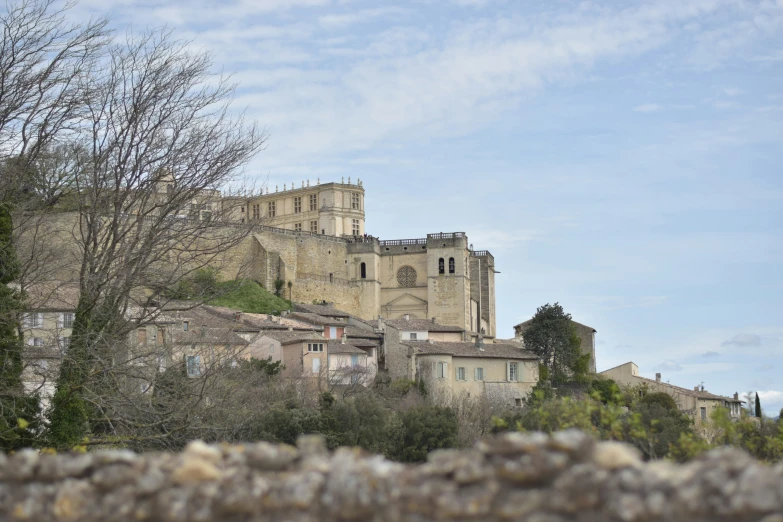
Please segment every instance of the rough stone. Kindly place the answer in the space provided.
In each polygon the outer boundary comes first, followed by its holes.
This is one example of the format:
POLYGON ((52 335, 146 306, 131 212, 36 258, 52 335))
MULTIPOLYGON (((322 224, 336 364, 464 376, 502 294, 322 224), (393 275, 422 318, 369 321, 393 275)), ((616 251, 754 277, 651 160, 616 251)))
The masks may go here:
POLYGON ((465 520, 547 522, 783 522, 783 466, 767 467, 738 450, 719 449, 685 465, 658 462, 643 463, 634 449, 620 443, 598 443, 574 430, 548 436, 540 434, 508 434, 484 440, 471 450, 435 451, 424 465, 401 465, 350 447, 328 453, 321 438, 302 438, 296 447, 263 443, 233 446, 192 443, 180 454, 160 453, 98 452, 83 454, 43 455, 28 451, 0 459, 0 520, 25 521, 234 521, 257 522, 279 520, 308 522, 355 521, 394 522, 461 521, 465 520))

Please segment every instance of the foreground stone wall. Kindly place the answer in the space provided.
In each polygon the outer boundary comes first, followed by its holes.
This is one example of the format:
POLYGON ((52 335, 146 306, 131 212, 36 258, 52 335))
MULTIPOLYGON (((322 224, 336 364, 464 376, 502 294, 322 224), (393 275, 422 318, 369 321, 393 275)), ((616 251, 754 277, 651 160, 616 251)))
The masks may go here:
POLYGON ((679 522, 748 521, 783 522, 783 467, 765 467, 738 450, 717 450, 690 464, 641 463, 633 449, 618 443, 596 443, 577 431, 568 431, 549 437, 539 434, 510 434, 478 443, 473 450, 434 452, 426 464, 415 466, 397 464, 349 448, 327 453, 320 438, 304 437, 296 448, 263 443, 244 446, 209 446, 196 442, 180 454, 136 454, 121 451, 55 456, 26 452, 0 459, 0 520, 71 521, 339 521, 519 520, 541 522, 576 521, 656 521, 679 522))

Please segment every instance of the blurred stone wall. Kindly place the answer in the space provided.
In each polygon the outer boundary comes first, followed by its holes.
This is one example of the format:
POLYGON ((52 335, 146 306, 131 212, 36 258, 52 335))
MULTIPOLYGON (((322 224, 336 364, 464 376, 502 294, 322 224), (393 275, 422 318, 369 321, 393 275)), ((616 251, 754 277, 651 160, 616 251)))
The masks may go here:
POLYGON ((783 522, 783 466, 766 466, 735 449, 716 450, 689 464, 642 463, 633 449, 620 443, 596 443, 581 432, 569 431, 552 435, 512 433, 483 441, 470 450, 434 452, 423 465, 402 465, 349 448, 328 453, 319 437, 303 437, 296 448, 262 443, 239 446, 209 446, 195 441, 184 452, 138 455, 123 451, 51 456, 30 451, 0 458, 0 520, 69 521, 396 521, 462 520, 553 522, 568 521, 783 522))

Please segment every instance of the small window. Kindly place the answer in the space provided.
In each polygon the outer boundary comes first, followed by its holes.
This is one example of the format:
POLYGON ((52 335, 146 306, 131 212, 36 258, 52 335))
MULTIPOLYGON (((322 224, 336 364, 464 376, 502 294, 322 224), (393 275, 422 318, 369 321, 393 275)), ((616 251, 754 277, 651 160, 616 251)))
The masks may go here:
POLYGON ((514 382, 518 381, 518 363, 516 362, 511 362, 509 363, 508 364, 508 381, 514 382))
POLYGON ((315 233, 319 232, 318 231, 318 221, 316 220, 312 220, 314 221, 310 221, 310 232, 315 233))
POLYGON ((448 363, 442 362, 438 362, 437 365, 437 378, 446 378, 447 364, 448 363))
POLYGON ((700 410, 701 416, 701 420, 706 420, 707 418, 707 411, 706 407, 701 407, 700 410))
POLYGON ((438 271, 439 274, 443 274, 445 273, 445 269, 444 258, 439 258, 438 271))
POLYGON ((474 373, 474 380, 479 381, 483 381, 484 379, 484 375, 483 368, 475 368, 474 373))
POLYGON ((189 327, 189 321, 183 321, 183 331, 188 331, 189 327))
POLYGON ((309 197, 309 211, 313 211, 317 210, 317 195, 313 194, 312 193, 309 197))
POLYGON ((273 202, 268 202, 268 211, 267 213, 268 217, 275 217, 276 215, 276 202, 272 201, 273 202))
POLYGON ((41 328, 43 324, 43 313, 31 313, 24 316, 24 323, 26 328, 41 328))
POLYGON ((201 375, 200 362, 200 356, 186 356, 186 369, 188 377, 195 377, 201 375))
POLYGON ((455 272, 455 260, 452 256, 450 259, 449 257, 449 272, 450 274, 454 274, 455 272))
POLYGON ((308 346, 308 351, 311 352, 323 352, 323 347, 325 346, 321 343, 309 343, 308 346))
POLYGON ((45 343, 43 338, 34 337, 36 338, 33 338, 33 346, 38 347, 43 347, 45 343))
POLYGON ((522 405, 522 399, 520 398, 515 398, 515 406, 517 407, 521 407, 522 405))
POLYGON ((362 262, 360 266, 360 275, 361 279, 365 279, 367 278, 366 269, 366 263, 364 262, 362 262))
POLYGON ((360 194, 358 193, 352 193, 351 196, 351 208, 354 209, 359 210, 360 208, 360 194))
POLYGON ((465 381, 466 379, 466 372, 464 367, 458 367, 457 370, 457 380, 465 381))
POLYGON ((252 219, 257 220, 261 218, 260 204, 253 204, 252 207, 252 219))
POLYGON ((66 313, 60 313, 60 327, 65 328, 72 328, 74 320, 74 313, 66 313))
POLYGON ((351 355, 351 365, 352 367, 356 367, 359 363, 359 356, 357 355, 351 355))
POLYGON ((301 213, 302 209, 302 198, 300 197, 294 197, 294 213, 301 213))
POLYGON ((302 223, 297 223, 295 224, 294 225, 294 230, 297 231, 301 232, 302 230, 302 223))
POLYGON ((356 236, 360 235, 360 223, 358 219, 353 219, 352 222, 352 232, 354 236, 356 236))
POLYGON ((417 333, 413 332, 409 334, 409 339, 412 340, 418 340, 417 337, 417 333))

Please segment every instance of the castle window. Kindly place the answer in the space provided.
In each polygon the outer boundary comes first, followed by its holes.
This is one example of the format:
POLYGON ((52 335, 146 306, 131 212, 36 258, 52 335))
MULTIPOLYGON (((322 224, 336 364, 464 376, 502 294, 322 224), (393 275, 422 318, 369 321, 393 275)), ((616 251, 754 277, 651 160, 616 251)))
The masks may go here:
POLYGON ((358 193, 351 193, 351 208, 353 209, 360 210, 360 194, 358 193))
POLYGON ((302 223, 295 223, 294 226, 294 230, 297 231, 302 231, 302 223))
POLYGON ((444 274, 445 272, 445 265, 444 258, 439 258, 438 271, 439 274, 444 274))
POLYGON ((366 279, 367 275, 366 274, 366 263, 364 262, 362 262, 360 266, 360 271, 361 279, 366 279))
POLYGON ((294 197, 294 213, 301 213, 302 209, 302 197, 294 197))
POLYGON ((260 204, 253 204, 252 207, 252 216, 255 221, 261 217, 260 212, 260 204))
POLYGON ((407 266, 402 266, 397 272, 397 280, 400 287, 415 287, 417 279, 417 274, 414 268, 407 266))
POLYGON ((449 257, 449 272, 450 274, 454 274, 455 272, 455 260, 452 256, 450 259, 449 257))
POLYGON ((275 217, 276 215, 276 203, 277 202, 273 201, 268 203, 268 217, 275 217))
POLYGON ((360 225, 359 220, 353 218, 352 223, 352 231, 354 236, 356 236, 360 235, 360 225))
POLYGON ((317 210, 317 195, 313 194, 312 193, 309 197, 309 211, 313 211, 317 210))
POLYGON ((316 220, 312 221, 310 221, 310 232, 315 233, 319 232, 318 231, 318 221, 316 220))

